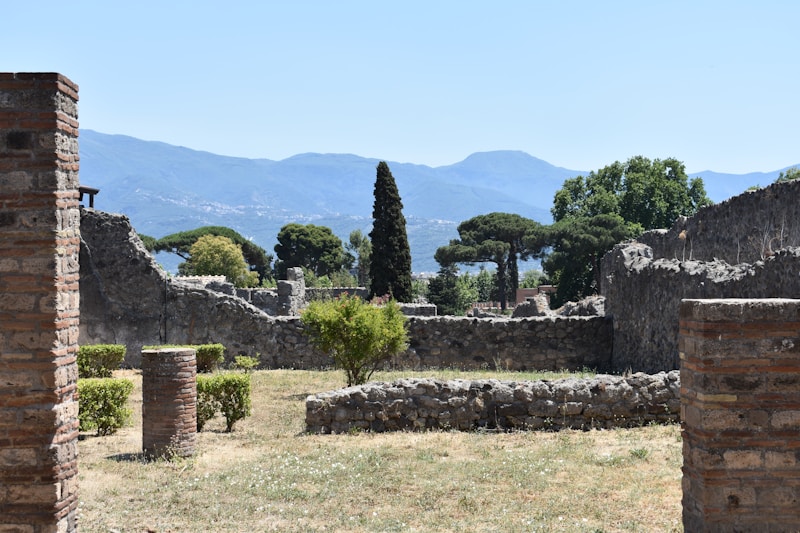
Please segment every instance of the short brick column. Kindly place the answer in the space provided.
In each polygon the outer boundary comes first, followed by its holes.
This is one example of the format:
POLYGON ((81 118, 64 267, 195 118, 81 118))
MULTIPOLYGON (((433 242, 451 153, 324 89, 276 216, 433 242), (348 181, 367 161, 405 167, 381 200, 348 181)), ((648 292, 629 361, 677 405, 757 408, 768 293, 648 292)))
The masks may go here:
POLYGON ((800 300, 776 299, 747 300, 725 299, 721 300, 683 300, 680 311, 681 392, 683 431, 683 525, 686 532, 795 532, 800 524, 800 300))
POLYGON ((142 350, 142 380, 143 398, 142 413, 143 423, 142 430, 144 455, 150 458, 167 457, 171 456, 186 457, 193 455, 195 446, 197 425, 196 416, 196 353, 194 349, 179 348, 175 349, 142 350))
POLYGON ((41 533, 75 531, 78 501, 77 464, 78 427, 77 374, 76 358, 79 329, 79 211, 77 86, 59 73, 0 73, 0 532, 41 533))

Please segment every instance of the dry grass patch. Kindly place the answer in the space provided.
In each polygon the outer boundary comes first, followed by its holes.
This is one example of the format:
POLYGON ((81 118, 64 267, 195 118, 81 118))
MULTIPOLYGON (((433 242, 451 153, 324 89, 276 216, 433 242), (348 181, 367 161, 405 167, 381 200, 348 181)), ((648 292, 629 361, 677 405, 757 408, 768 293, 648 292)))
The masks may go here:
MULTIPOLYGON (((80 526, 82 531, 157 532, 228 531, 454 531, 578 531, 680 531, 680 495, 681 444, 679 426, 654 426, 628 430, 546 433, 468 433, 446 432, 327 435, 304 435, 305 396, 343 386, 341 373, 274 370, 253 373, 253 415, 238 423, 233 433, 224 433, 224 419, 214 419, 198 437, 197 455, 189 460, 146 462, 141 461, 141 376, 128 371, 137 385, 132 398, 135 424, 110 437, 87 436, 80 443, 80 526)), ((506 373, 433 372, 426 375, 447 379, 466 378, 532 379, 537 376, 506 373)), ((381 373, 374 378, 386 381, 422 373, 381 373)))

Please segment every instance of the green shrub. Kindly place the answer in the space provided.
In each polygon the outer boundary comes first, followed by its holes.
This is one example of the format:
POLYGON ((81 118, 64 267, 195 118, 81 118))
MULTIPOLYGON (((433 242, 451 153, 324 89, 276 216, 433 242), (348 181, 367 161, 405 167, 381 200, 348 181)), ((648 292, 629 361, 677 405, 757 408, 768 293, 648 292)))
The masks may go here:
POLYGON ((218 368, 219 364, 223 362, 225 348, 222 344, 217 343, 213 344, 189 345, 159 345, 143 346, 142 350, 154 350, 174 348, 191 348, 196 350, 196 357, 197 371, 201 373, 207 373, 212 372, 218 368))
POLYGON ((197 431, 202 431, 206 422, 213 418, 220 409, 220 405, 216 398, 214 386, 214 376, 198 375, 196 383, 197 391, 196 409, 197 417, 197 431))
POLYGON ((230 432, 237 421, 242 419, 251 414, 251 383, 249 375, 237 374, 220 374, 216 376, 217 383, 216 390, 217 399, 221 405, 220 410, 226 420, 226 431, 230 432))
POLYGON ((126 379, 104 378, 87 378, 78 380, 79 422, 81 432, 95 429, 98 436, 113 434, 129 420, 132 410, 126 407, 127 398, 133 390, 133 382, 126 379))
POLYGON ((87 345, 79 347, 77 358, 79 377, 84 378, 110 378, 112 375, 112 371, 118 369, 124 359, 126 352, 126 348, 124 345, 110 344, 98 344, 96 345, 87 345))
POLYGON ((244 371, 246 373, 250 372, 257 367, 259 363, 259 359, 253 357, 247 356, 236 356, 234 360, 234 368, 244 371))
POLYGON ((246 374, 223 373, 210 376, 197 376, 197 423, 198 431, 202 429, 206 422, 215 416, 218 411, 226 418, 226 431, 230 432, 236 422, 251 414, 251 387, 250 376, 246 374))
POLYGON ((336 367, 345 370, 348 386, 363 384, 383 362, 407 348, 407 333, 405 327, 405 318, 396 302, 392 300, 380 307, 363 302, 359 297, 343 294, 339 299, 330 301, 312 301, 301 316, 305 330, 314 346, 332 356, 336 367))
POLYGON ((214 344, 207 344, 191 346, 196 349, 197 367, 197 372, 211 372, 217 368, 224 359, 224 353, 225 347, 221 344, 218 343, 214 344))

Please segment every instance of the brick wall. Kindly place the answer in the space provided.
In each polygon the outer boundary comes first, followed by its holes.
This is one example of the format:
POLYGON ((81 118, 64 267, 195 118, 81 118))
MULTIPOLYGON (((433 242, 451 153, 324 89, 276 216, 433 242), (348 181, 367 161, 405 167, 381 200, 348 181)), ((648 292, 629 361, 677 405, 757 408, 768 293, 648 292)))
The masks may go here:
POLYGON ((800 300, 776 299, 749 300, 723 299, 719 300, 683 300, 680 311, 681 393, 684 449, 683 484, 683 518, 685 531, 715 531, 762 532, 796 531, 800 520, 800 300))
POLYGON ((0 531, 29 532, 72 531, 76 528, 78 407, 76 396, 77 369, 75 364, 79 321, 79 251, 77 86, 59 74, 24 74, 0 73, 0 531))

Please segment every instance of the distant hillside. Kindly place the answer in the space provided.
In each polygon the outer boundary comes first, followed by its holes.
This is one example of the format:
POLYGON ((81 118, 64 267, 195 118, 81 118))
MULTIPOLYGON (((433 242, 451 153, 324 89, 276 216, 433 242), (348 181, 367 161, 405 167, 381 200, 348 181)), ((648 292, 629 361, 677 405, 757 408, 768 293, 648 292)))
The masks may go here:
MULTIPOLYGON (((329 226, 344 241, 353 229, 370 230, 375 170, 379 161, 348 154, 301 154, 280 161, 228 157, 120 135, 108 135, 89 130, 80 130, 81 183, 101 190, 94 203, 97 209, 126 214, 138 232, 156 237, 205 225, 230 226, 272 253, 279 229, 288 222, 311 223, 329 226)), ((473 154, 457 164, 433 168, 428 166, 388 161, 402 197, 415 272, 433 272, 439 269, 433 257, 436 248, 457 237, 457 224, 476 215, 495 211, 512 212, 549 224, 553 196, 567 178, 588 173, 556 167, 520 151, 497 151, 473 154)), ((766 185, 777 177, 778 172, 740 176, 701 172, 710 197, 717 202, 757 184, 766 185)), ((178 259, 162 253, 158 259, 169 269, 174 269, 178 259)))
MULTIPOLYGON (((370 230, 375 172, 378 160, 343 154, 300 154, 281 161, 234 158, 118 135, 109 135, 82 129, 80 138, 81 183, 101 189, 95 205, 98 209, 126 214, 138 232, 156 237, 205 225, 225 225, 233 228, 271 252, 279 229, 288 222, 311 223, 329 226, 344 241, 353 229, 370 230)), ((555 167, 521 152, 491 152, 471 156, 459 164, 437 168, 388 161, 403 200, 415 272, 439 270, 432 256, 437 248, 457 237, 457 224, 473 216, 494 211, 515 212, 545 223, 550 222, 549 203, 564 179, 579 172, 555 167)), ((173 259, 163 255, 158 258, 169 268, 174 268, 173 259)))

